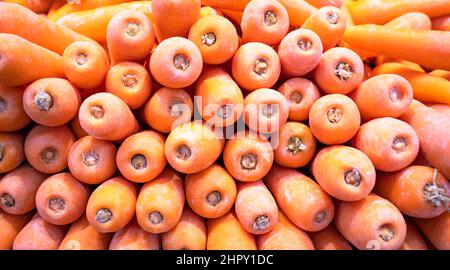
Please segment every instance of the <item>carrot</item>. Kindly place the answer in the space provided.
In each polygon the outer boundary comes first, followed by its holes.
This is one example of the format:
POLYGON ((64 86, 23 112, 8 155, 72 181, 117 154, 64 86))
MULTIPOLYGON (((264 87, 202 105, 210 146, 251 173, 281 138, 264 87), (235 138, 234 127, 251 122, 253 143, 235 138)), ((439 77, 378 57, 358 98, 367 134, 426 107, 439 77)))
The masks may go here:
POLYGON ((240 119, 244 111, 244 99, 241 90, 228 73, 223 68, 215 67, 204 70, 195 85, 195 97, 201 102, 198 102, 198 110, 203 119, 208 123, 215 126, 222 127, 231 125, 240 119))
POLYGON ((225 9, 220 9, 220 11, 224 14, 222 15, 232 21, 238 25, 240 25, 242 21, 243 13, 242 11, 237 11, 225 9))
POLYGON ((201 18, 192 25, 189 34, 189 39, 195 43, 199 49, 202 55, 203 62, 209 64, 220 64, 224 63, 233 57, 239 46, 239 37, 233 24, 227 19, 222 16, 216 15, 212 15, 201 18))
POLYGON ((225 9, 236 11, 243 11, 247 5, 250 1, 251 0, 201 0, 201 4, 204 6, 210 6, 214 8, 225 9))
POLYGON ((312 171, 316 180, 323 189, 329 194, 339 200, 346 201, 354 201, 363 199, 371 192, 375 184, 376 176, 375 169, 369 157, 360 150, 346 146, 341 145, 337 146, 332 146, 322 149, 316 156, 312 165, 312 171))
POLYGON ((427 30, 394 29, 389 27, 373 25, 358 25, 347 29, 344 36, 344 41, 359 48, 390 57, 406 60, 434 69, 450 69, 450 50, 446 48, 450 47, 450 32, 427 30), (425 47, 427 51, 427 54, 422 53, 425 47))
POLYGON ((38 188, 47 177, 48 176, 33 169, 30 165, 25 164, 5 175, 0 182, 0 208, 4 211, 10 214, 19 215, 27 213, 35 208, 35 198, 38 188))
POLYGON ((429 17, 425 14, 421 12, 410 12, 402 15, 392 20, 385 24, 385 26, 388 26, 392 28, 401 29, 406 29, 427 30, 431 30, 432 26, 432 23, 429 17))
POLYGON ((50 18, 56 13, 56 11, 67 3, 68 4, 66 0, 54 0, 49 9, 47 13, 47 18, 51 19, 50 18))
POLYGON ((57 249, 61 250, 107 250, 112 237, 112 233, 100 233, 92 227, 84 214, 78 219, 72 223, 69 229, 64 238, 57 249))
POLYGON ((313 72, 313 77, 320 88, 325 92, 331 94, 335 93, 344 94, 348 94, 358 86, 362 82, 364 73, 364 67, 361 58, 354 52, 346 48, 332 48, 324 53, 319 63, 313 72))
POLYGON ((444 212, 444 213, 434 218, 426 219, 414 219, 414 222, 419 228, 428 240, 437 248, 443 250, 450 250, 450 212, 444 212))
POLYGON ((186 200, 192 210, 197 214, 205 218, 217 218, 230 211, 235 201, 237 190, 235 181, 224 168, 217 164, 213 164, 204 170, 197 173, 186 175, 184 185, 186 196, 186 200))
POLYGON ((35 81, 27 87, 23 95, 23 106, 25 111, 32 120, 39 124, 47 126, 60 126, 66 124, 78 113, 78 109, 81 103, 81 98, 77 89, 68 81, 64 79, 54 78, 43 78, 35 81))
POLYGON ((450 184, 444 176, 439 174, 437 170, 426 166, 411 166, 397 172, 391 173, 383 173, 378 176, 374 192, 395 204, 400 211, 409 216, 420 218, 432 218, 441 214, 446 210, 450 210, 449 204, 450 202, 450 184))
POLYGON ((188 122, 180 125, 171 131, 166 140, 165 147, 165 153, 168 163, 177 171, 188 174, 199 172, 207 168, 215 162, 222 152, 224 144, 224 140, 219 138, 210 127, 198 122, 188 122))
POLYGON ((63 56, 63 63, 64 71, 68 79, 77 86, 84 89, 90 89, 98 87, 103 83, 107 72, 109 68, 109 63, 106 53, 98 46, 96 46, 90 42, 82 41, 76 41, 68 46, 64 51, 63 56))
POLYGON ((344 0, 307 0, 305 1, 318 8, 320 8, 326 6, 332 6, 340 8, 343 6, 344 0))
POLYGON ((405 239, 406 233, 406 223, 400 211, 390 202, 374 194, 370 194, 362 200, 350 202, 346 202, 342 201, 337 203, 335 223, 337 228, 344 237, 358 249, 397 249, 401 246, 405 239))
POLYGON ((450 81, 431 75, 414 70, 402 64, 398 63, 387 63, 376 67, 373 71, 374 76, 382 74, 396 74, 401 76, 408 80, 412 87, 414 99, 424 102, 432 102, 445 103, 450 105, 450 81), (429 91, 431 87, 432 91, 429 91))
MULTIPOLYGON (((63 71, 62 59, 58 54, 30 42, 18 36, 10 34, 0 33, 0 84, 7 86, 17 86, 27 84, 44 77, 63 77, 63 71), (34 68, 36 67, 46 67, 44 68, 34 68)), ((0 4, 0 11, 1 9, 1 3, 0 4)))
POLYGON ((284 95, 289 104, 289 120, 300 121, 304 121, 308 119, 310 110, 313 104, 316 100, 320 98, 320 94, 318 89, 316 85, 312 82, 306 79, 302 78, 293 78, 284 82, 277 90, 284 95))
POLYGON ((199 18, 203 18, 208 16, 215 15, 223 16, 223 14, 221 10, 208 6, 202 6, 200 9, 200 14, 199 18))
POLYGON ((278 47, 278 54, 282 67, 284 73, 290 76, 304 76, 315 68, 319 63, 322 55, 323 49, 322 43, 319 36, 314 32, 308 29, 298 29, 291 32, 284 37, 278 47), (301 61, 302 65, 297 64, 301 61))
POLYGON ((326 227, 333 220, 334 212, 334 208, 333 203, 329 195, 323 191, 321 187, 310 178, 295 170, 274 165, 268 174, 264 178, 264 182, 274 196, 279 207, 294 224, 303 230, 310 231, 318 231, 326 227))
POLYGON ((275 200, 270 192, 261 180, 253 182, 245 183, 238 183, 238 190, 235 203, 235 212, 238 219, 244 229, 250 233, 255 234, 263 234, 271 231, 275 227, 278 222, 278 207, 275 200))
POLYGON ((129 182, 122 177, 114 177, 104 182, 93 191, 88 201, 86 209, 86 215, 91 226, 101 233, 114 232, 118 231, 127 225, 131 220, 135 212, 137 194, 136 187, 133 183, 129 182))
POLYGON ((296 226, 280 211, 278 211, 278 222, 273 229, 269 232, 265 234, 257 236, 257 241, 259 250, 314 250, 314 246, 309 236, 303 231, 296 226))
MULTIPOLYGON (((309 127, 301 123, 292 121, 284 124, 280 129, 278 135, 278 140, 276 146, 274 146, 274 161, 279 165, 291 168, 298 168, 307 165, 312 159, 315 153, 316 147, 316 141, 309 127)), ((273 139, 271 144, 274 144, 273 139)))
POLYGON ((445 79, 449 81, 450 81, 450 71, 443 70, 439 70, 438 68, 438 70, 434 70, 427 74, 432 75, 438 77, 444 78, 445 79))
POLYGON ((220 218, 210 219, 207 220, 207 250, 256 250, 257 246, 256 241, 253 235, 244 230, 236 216, 233 212, 229 212, 220 218))
POLYGON ((26 214, 20 215, 13 215, 3 211, 0 211, 0 233, 2 237, 0 240, 0 250, 8 250, 12 249, 14 241, 17 235, 29 221, 32 216, 31 212, 26 214))
POLYGON ((275 0, 252 0, 247 5, 244 10, 241 23, 240 24, 242 32, 242 37, 244 42, 260 42, 269 45, 275 45, 279 43, 287 33, 289 28, 289 16, 287 10, 282 4, 275 0))
POLYGON ((244 117, 246 125, 252 130, 264 133, 269 133, 277 131, 287 120, 289 115, 289 105, 284 95, 272 89, 261 88, 247 95, 244 101, 244 117))
POLYGON ((132 1, 132 2, 113 5, 100 7, 93 9, 75 12, 66 15, 56 20, 57 24, 65 26, 82 35, 90 38, 100 43, 105 43, 106 41, 107 26, 112 17, 124 10, 134 10, 143 12, 152 22, 153 18, 151 1, 132 1))
POLYGON ((36 13, 46 13, 49 9, 52 4, 53 1, 47 0, 4 0, 3 2, 19 4, 20 5, 27 8, 36 13))
POLYGON ((303 0, 278 0, 286 9, 288 13, 290 25, 294 27, 300 27, 313 13, 317 11, 317 9, 313 6, 307 2, 303 0))
POLYGON ((67 230, 67 226, 60 226, 49 223, 40 217, 37 212, 33 217, 17 235, 14 241, 13 250, 57 250, 60 244, 64 237, 67 230))
POLYGON ((327 144, 341 144, 351 139, 358 131, 360 124, 360 116, 357 105, 348 97, 340 94, 330 94, 320 98, 313 104, 309 113, 309 125, 314 136, 321 142, 327 144))
POLYGON ((426 243, 424 239, 416 225, 410 221, 406 220, 406 224, 407 228, 405 240, 399 249, 402 250, 428 250, 427 244, 426 243))
POLYGON ((199 77, 203 67, 201 52, 193 42, 187 39, 179 37, 172 37, 161 42, 154 50, 150 58, 150 70, 154 79, 164 86, 174 88, 182 88, 191 85, 199 77))
POLYGON ((273 163, 274 157, 272 147, 267 139, 261 135, 255 132, 242 130, 243 131, 239 131, 227 140, 223 153, 223 159, 225 167, 232 177, 240 181, 247 182, 253 182, 262 179, 269 171, 273 163))
POLYGON ((179 174, 169 167, 168 167, 155 179, 145 184, 142 188, 139 194, 136 205, 136 215, 139 225, 145 230, 151 233, 160 233, 167 232, 175 226, 181 218, 185 199, 183 184, 182 180, 179 174))
POLYGON ((448 115, 450 115, 450 105, 442 104, 435 104, 433 105, 429 105, 429 107, 436 111, 444 113, 448 115))
POLYGON ((140 129, 139 124, 131 111, 128 107, 126 103, 116 96, 110 93, 97 93, 84 100, 79 110, 79 119, 81 127, 90 135, 98 139, 117 141, 122 140, 135 133, 140 129), (118 124, 121 128, 117 128, 118 124))
POLYGON ((85 131, 84 131, 80 124, 78 114, 76 114, 74 118, 70 121, 70 127, 73 133, 77 139, 81 139, 80 138, 90 135, 85 131))
POLYGON ((149 182, 159 175, 164 169, 167 163, 164 153, 164 144, 165 138, 160 134, 154 131, 142 131, 131 136, 124 140, 117 152, 116 159, 116 163, 119 170, 124 177, 131 181, 139 183, 149 182))
POLYGON ((55 21, 60 18, 71 13, 80 11, 93 9, 101 7, 113 5, 118 4, 125 2, 129 2, 129 0, 83 0, 78 3, 69 3, 66 1, 64 1, 65 3, 52 13, 49 12, 48 17, 50 20, 55 21))
MULTIPOLYGON (((449 13, 450 13, 450 1, 446 0, 433 1, 427 0, 396 0, 398 1, 385 0, 375 1, 367 0, 355 1, 346 5, 350 12, 355 23, 356 24, 369 24, 367 23, 383 24, 408 12, 420 12, 424 13, 430 17, 435 17, 449 13)), ((405 45, 400 42, 399 44, 405 45)))
POLYGON ((135 217, 123 228, 115 233, 109 246, 109 250, 159 250, 161 245, 160 242, 160 236, 157 234, 152 234, 142 229, 137 222, 135 217))
POLYGON ((25 159, 23 146, 24 142, 24 136, 19 133, 0 133, 0 173, 6 173, 11 171, 17 168, 25 159))
POLYGON ((450 31, 450 15, 447 14, 442 16, 433 18, 431 19, 432 27, 430 27, 434 30, 445 31, 450 31))
POLYGON ((0 132, 12 132, 20 130, 31 122, 31 120, 25 112, 22 105, 23 96, 24 88, 19 88, 9 87, 0 85, 0 132))
POLYGON ((70 149, 68 157, 68 167, 72 175, 81 182, 88 184, 99 184, 112 177, 117 168, 116 166, 115 159, 117 150, 112 142, 100 140, 90 136, 85 136, 74 143, 70 149))
POLYGON ((150 99, 144 104, 144 114, 145 122, 157 131, 164 133, 168 133, 177 126, 190 121, 194 111, 192 100, 190 96, 185 90, 162 87, 154 93, 150 99))
POLYGON ((178 223, 170 230, 162 235, 162 246, 164 250, 205 250, 207 241, 206 236, 206 229, 205 220, 196 214, 186 207, 183 211, 183 213, 178 223))
POLYGON ((326 51, 336 46, 341 40, 344 34, 347 25, 346 18, 345 14, 338 8, 333 6, 324 6, 314 13, 303 23, 302 28, 309 29, 315 32, 319 37, 323 45, 323 50, 326 51))
POLYGON ((281 72, 281 66, 279 58, 275 50, 269 46, 262 43, 255 42, 251 42, 240 46, 232 60, 232 75, 237 84, 244 89, 251 91, 261 88, 271 88, 277 81, 281 72))
POLYGON ((330 224, 327 228, 318 232, 311 234, 311 238, 314 244, 315 250, 352 250, 352 248, 348 242, 336 229, 334 225, 330 224))
POLYGON ((369 120, 382 117, 391 117, 396 118, 405 113, 412 101, 413 97, 413 91, 409 82, 401 76, 394 74, 385 74, 381 75, 375 76, 361 83, 356 90, 352 93, 351 97, 358 107, 363 120, 369 120))
POLYGON ((48 222, 57 225, 66 225, 71 223, 78 219, 84 213, 90 193, 88 186, 79 182, 69 173, 59 173, 48 178, 40 185, 36 195, 36 207, 41 217, 48 222))
MULTIPOLYGON (((60 55, 62 55, 66 47, 76 41, 93 41, 86 37, 75 32, 61 25, 55 23, 49 20, 44 16, 38 15, 26 8, 15 4, 5 3, 0 3, 0 14, 2 14, 0 21, 0 33, 7 33, 17 35, 35 44, 43 47, 60 55)), ((38 69, 41 70, 48 70, 48 65, 34 64, 30 66, 45 66, 45 69, 38 69)), ((22 59, 23 57, 23 50, 22 52, 22 59)))

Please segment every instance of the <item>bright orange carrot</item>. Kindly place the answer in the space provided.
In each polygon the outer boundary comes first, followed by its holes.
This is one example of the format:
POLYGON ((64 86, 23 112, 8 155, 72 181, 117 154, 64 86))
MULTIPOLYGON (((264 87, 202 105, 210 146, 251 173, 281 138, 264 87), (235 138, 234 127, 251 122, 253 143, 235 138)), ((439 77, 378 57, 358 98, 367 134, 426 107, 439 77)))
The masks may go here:
POLYGON ((15 3, 25 7, 31 10, 36 13, 46 13, 49 9, 52 4, 53 0, 4 0, 3 2, 15 3))
POLYGON ((77 139, 81 139, 80 138, 90 135, 85 131, 84 131, 80 124, 78 114, 76 114, 74 118, 70 121, 70 127, 73 133, 77 139))
POLYGON ((26 214, 20 215, 13 215, 6 212, 0 210, 0 235, 2 235, 0 241, 0 250, 8 250, 12 249, 14 241, 17 235, 29 221, 32 217, 33 213, 31 212, 26 214))
POLYGON ((6 173, 11 171, 17 168, 23 161, 25 157, 24 154, 24 150, 23 146, 24 142, 24 136, 19 133, 4 133, 0 132, 0 173, 6 173))
POLYGON ((318 8, 320 8, 326 6, 332 6, 340 8, 343 6, 344 0, 307 0, 305 1, 318 8))
POLYGON ((210 6, 216 8, 223 9, 227 9, 237 11, 243 11, 247 5, 250 1, 251 0, 201 0, 201 4, 205 6, 210 6))
POLYGON ((439 70, 434 70, 431 72, 429 74, 434 76, 443 78, 449 81, 450 81, 450 71, 445 70, 441 70, 437 69, 439 70))
POLYGON ((207 241, 206 236, 207 236, 206 229, 205 220, 193 212, 187 207, 185 207, 182 215, 178 223, 169 231, 162 234, 162 246, 164 250, 205 250, 207 241))
POLYGON ((419 12, 409 12, 411 13, 406 13, 392 20, 385 24, 385 26, 388 26, 392 28, 403 29, 429 30, 431 30, 432 26, 432 23, 430 19, 426 14, 419 12))
POLYGON ((0 132, 12 132, 17 131, 29 124, 31 120, 25 112, 22 104, 24 88, 20 88, 8 87, 0 85, 0 132))
POLYGON ((290 25, 294 27, 300 27, 313 13, 317 11, 317 9, 313 6, 307 2, 303 0, 278 0, 286 9, 288 13, 290 25))
POLYGON ((159 234, 153 234, 146 231, 140 227, 135 218, 133 218, 124 228, 120 230, 115 233, 109 246, 109 250, 159 250, 161 246, 159 234))
POLYGON ((235 24, 240 25, 242 21, 243 12, 242 11, 238 11, 223 9, 219 10, 224 14, 222 15, 234 22, 235 24))
POLYGON ((424 239, 416 225, 410 221, 406 220, 407 230, 405 239, 403 243, 399 249, 402 250, 428 250, 427 244, 426 243, 424 239))
POLYGON ((208 6, 202 6, 200 10, 200 18, 203 18, 208 16, 215 15, 223 16, 223 14, 221 10, 208 6))
POLYGON ((54 0, 49 9, 47 13, 47 17, 50 19, 51 16, 60 8, 66 4, 68 4, 66 0, 54 0))
POLYGON ((129 2, 129 0, 83 0, 76 3, 69 3, 69 1, 64 1, 65 3, 56 10, 50 14, 50 12, 49 11, 48 17, 50 20, 55 21, 63 16, 64 16, 71 13, 80 11, 93 9, 105 6, 113 5, 118 4, 125 2, 129 2))
POLYGON ((314 244, 315 250, 352 250, 351 246, 345 238, 336 230, 335 226, 331 224, 325 229, 315 233, 312 233, 311 238, 314 244))
POLYGON ((433 18, 431 19, 432 27, 433 30, 448 31, 450 31, 450 15, 447 14, 442 16, 433 18))
POLYGON ((443 250, 450 250, 450 212, 447 211, 440 215, 434 218, 428 219, 417 219, 419 218, 414 219, 414 222, 419 228, 428 240, 437 248, 443 250))

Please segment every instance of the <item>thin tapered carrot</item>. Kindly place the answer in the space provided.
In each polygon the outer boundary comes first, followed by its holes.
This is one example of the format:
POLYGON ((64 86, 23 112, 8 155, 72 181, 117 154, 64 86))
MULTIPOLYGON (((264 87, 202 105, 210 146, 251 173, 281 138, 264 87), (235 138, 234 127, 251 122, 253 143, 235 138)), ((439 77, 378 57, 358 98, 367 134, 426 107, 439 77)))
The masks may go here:
POLYGON ((0 36, 0 84, 7 86, 18 86, 30 83, 38 79, 46 77, 63 77, 64 74, 63 69, 62 58, 57 54, 45 48, 32 43, 19 36, 1 33, 0 36))
POLYGON ((243 11, 250 0, 201 0, 202 7, 203 6, 210 6, 214 8, 224 9, 236 11, 243 11))
POLYGON ((82 0, 84 1, 79 1, 79 3, 66 3, 51 14, 49 12, 48 17, 51 21, 55 21, 60 18, 68 14, 75 12, 81 11, 98 8, 100 7, 113 5, 122 3, 131 1, 129 0, 82 0))
POLYGON ((114 15, 124 10, 135 10, 143 12, 150 20, 153 20, 152 10, 150 1, 133 1, 133 2, 101 7, 94 9, 76 12, 67 15, 60 18, 56 22, 69 28, 80 34, 87 36, 101 43, 106 42, 106 30, 109 22, 114 15))
POLYGON ((436 17, 450 13, 450 0, 380 0, 376 1, 368 0, 349 2, 346 5, 350 12, 355 23, 356 24, 369 24, 367 23, 383 24, 399 16, 409 12, 422 12, 431 17, 436 17))
POLYGON ((347 29, 344 35, 344 41, 359 48, 390 57, 411 61, 424 66, 435 69, 450 69, 450 32, 443 31, 425 30, 394 29, 386 26, 368 25, 357 25, 347 29))

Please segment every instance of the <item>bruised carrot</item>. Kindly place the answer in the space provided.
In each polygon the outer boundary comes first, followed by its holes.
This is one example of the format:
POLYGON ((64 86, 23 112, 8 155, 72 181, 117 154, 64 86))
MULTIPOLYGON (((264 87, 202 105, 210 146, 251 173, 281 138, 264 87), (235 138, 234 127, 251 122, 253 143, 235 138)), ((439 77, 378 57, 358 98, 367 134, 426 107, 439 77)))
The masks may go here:
POLYGON ((114 232, 118 231, 127 225, 131 220, 135 212, 137 194, 136 187, 133 183, 129 182, 122 177, 115 177, 104 182, 93 191, 88 201, 86 209, 86 215, 91 226, 101 233, 114 232))
POLYGON ((221 135, 215 133, 210 127, 198 122, 188 122, 180 125, 171 131, 166 140, 165 145, 165 153, 168 163, 177 171, 188 174, 199 172, 207 168, 215 162, 222 152, 224 144, 224 140, 218 137, 221 135))
POLYGON ((162 246, 164 250, 205 250, 207 241, 206 236, 206 229, 205 220, 193 212, 186 206, 183 211, 182 215, 178 223, 170 230, 162 235, 162 246))
POLYGON ((261 250, 314 250, 314 246, 310 238, 306 233, 296 226, 280 211, 278 213, 278 222, 273 229, 269 232, 265 234, 257 236, 258 249, 261 250))
POLYGON ((189 39, 195 43, 201 52, 204 63, 211 64, 220 64, 224 63, 233 57, 234 53, 237 51, 239 44, 239 37, 233 24, 227 19, 222 16, 216 15, 210 15, 212 16, 207 16, 196 21, 191 28, 189 34, 189 39))
POLYGON ((154 50, 150 58, 150 70, 154 79, 164 86, 174 88, 182 88, 191 85, 200 76, 203 66, 201 52, 193 42, 187 39, 179 37, 172 37, 161 42, 154 50))
POLYGON ((164 142, 165 138, 160 134, 154 131, 142 131, 131 136, 124 140, 117 152, 116 159, 116 163, 119 170, 124 177, 133 182, 142 183, 150 181, 159 175, 164 169, 167 163, 164 153, 164 142))
POLYGON ((83 89, 89 89, 99 87, 104 81, 107 72, 109 68, 109 62, 105 53, 100 47, 86 41, 76 41, 68 46, 64 51, 63 56, 63 65, 65 74, 70 82, 83 89))
POLYGON ((115 65, 108 71, 105 84, 106 91, 115 95, 123 100, 132 109, 136 109, 144 105, 151 93, 152 87, 151 82, 151 78, 147 70, 142 65, 132 62, 122 62, 115 65))
POLYGON ((360 150, 346 146, 341 145, 337 146, 333 146, 322 149, 315 157, 312 166, 312 171, 316 180, 323 189, 329 194, 339 200, 346 201, 354 201, 363 199, 371 192, 375 184, 376 176, 375 169, 370 159, 360 150))
POLYGON ((437 248, 443 250, 450 250, 450 212, 447 211, 436 217, 428 219, 417 219, 419 218, 414 219, 414 222, 419 228, 428 240, 437 248))
POLYGON ((126 103, 116 96, 110 93, 97 93, 84 100, 79 110, 79 119, 81 127, 90 135, 99 139, 115 141, 122 140, 135 133, 140 129, 139 124, 131 111, 128 107, 126 103), (116 128, 118 124, 121 128, 116 128))
POLYGON ((307 165, 312 159, 315 153, 316 147, 316 141, 309 127, 301 123, 296 122, 288 122, 281 127, 278 134, 278 140, 274 149, 274 161, 279 165, 292 168, 298 168, 307 165))
POLYGON ((29 212, 35 208, 35 199, 38 188, 47 177, 47 175, 40 173, 27 164, 25 164, 5 175, 0 182, 0 208, 4 211, 10 214, 19 215, 29 212))
POLYGON ((90 38, 100 43, 105 43, 106 41, 107 26, 112 17, 124 10, 134 10, 142 12, 151 20, 153 20, 152 6, 150 1, 132 1, 132 2, 100 7, 93 9, 75 12, 66 15, 56 20, 57 24, 65 26, 82 35, 90 38))
POLYGON ((392 20, 385 24, 385 26, 388 26, 392 28, 403 29, 429 30, 431 30, 432 26, 432 23, 429 17, 425 14, 421 12, 410 12, 402 15, 392 20))
POLYGON ((202 74, 197 81, 195 87, 195 98, 197 98, 198 110, 203 119, 209 124, 220 127, 232 125, 233 124, 240 119, 244 111, 244 99, 241 90, 231 77, 223 68, 213 67, 204 70, 202 74))
POLYGON ((146 231, 140 227, 135 218, 133 218, 124 228, 120 230, 115 233, 109 246, 109 250, 159 250, 161 245, 160 242, 160 236, 157 234, 152 234, 146 231))
POLYGON ((406 224, 404 218, 398 209, 390 202, 374 194, 370 194, 362 200, 350 202, 346 202, 342 201, 337 203, 335 223, 337 228, 344 237, 358 249, 399 249, 405 239, 406 233, 406 224))
POLYGON ((278 207, 275 200, 270 192, 261 180, 248 183, 238 183, 238 190, 235 203, 235 212, 238 219, 244 229, 250 233, 255 234, 263 234, 271 231, 275 227, 278 222, 278 207))
POLYGON ((87 184, 99 184, 112 177, 117 168, 116 166, 115 159, 117 150, 112 142, 100 140, 90 136, 85 136, 74 143, 70 149, 68 159, 68 167, 73 176, 80 181, 87 184))
POLYGON ((19 133, 0 133, 0 173, 6 173, 11 171, 15 169, 23 162, 25 158, 24 153, 24 137, 19 133))
POLYGON ((207 220, 207 250, 256 250, 257 246, 256 241, 253 235, 244 230, 236 216, 233 212, 229 212, 220 218, 210 219, 207 220))
POLYGON ((250 1, 251 0, 201 0, 201 4, 205 6, 210 6, 216 8, 223 9, 227 9, 237 11, 243 11, 247 5, 250 1))
POLYGON ((19 233, 15 238, 13 246, 13 250, 57 250, 67 230, 67 226, 60 226, 49 223, 40 217, 37 212, 27 224, 19 233))
POLYGON ((447 14, 442 16, 433 18, 431 19, 432 27, 433 30, 446 31, 450 31, 450 15, 447 14))
POLYGON ((279 1, 286 9, 288 13, 290 25, 294 27, 300 27, 313 13, 317 11, 317 9, 313 6, 307 2, 303 0, 279 0, 279 1))
POLYGON ((177 126, 190 121, 194 111, 192 99, 186 91, 182 89, 175 89, 163 87, 156 91, 146 103, 144 106, 144 118, 146 123, 156 130, 163 133, 168 133, 177 126))
POLYGON ((125 2, 127 2, 130 0, 83 0, 76 3, 70 3, 70 1, 64 1, 62 2, 66 2, 52 13, 48 12, 48 18, 53 21, 55 21, 60 18, 66 15, 71 13, 85 10, 94 9, 100 7, 118 4, 125 2))
POLYGON ((330 224, 327 228, 318 232, 311 234, 311 238, 314 244, 315 250, 352 250, 352 248, 348 242, 336 229, 334 225, 330 224))
POLYGON ((27 84, 44 77, 63 77, 63 71, 62 58, 57 54, 53 52, 26 40, 19 36, 10 34, 0 33, 0 84, 7 86, 17 86, 27 84))
POLYGON ((0 85, 0 132, 12 132, 20 130, 31 122, 31 120, 24 110, 22 105, 24 88, 9 87, 0 85))
POLYGON ((167 232, 175 226, 181 218, 185 200, 185 196, 184 192, 183 183, 180 175, 168 166, 156 179, 147 183, 142 187, 137 200, 136 207, 136 215, 139 225, 145 230, 151 233, 160 233, 167 232))
POLYGON ((206 218, 217 218, 230 211, 235 201, 237 190, 235 181, 224 168, 217 164, 213 164, 201 172, 187 175, 185 179, 184 185, 186 196, 186 200, 192 210, 199 215, 206 218))
POLYGON ((312 82, 306 79, 302 78, 291 78, 282 84, 277 90, 284 95, 289 104, 289 120, 300 121, 304 121, 308 119, 310 110, 316 100, 320 98, 320 93, 316 85, 312 82))
POLYGON ((78 109, 81 103, 81 98, 77 89, 68 81, 64 79, 54 78, 43 78, 35 81, 27 87, 23 95, 23 106, 25 111, 32 120, 39 124, 47 126, 60 126, 65 124, 71 120, 78 113, 78 109))
POLYGON ((57 249, 62 250, 107 250, 112 237, 112 233, 101 233, 94 229, 90 224, 84 214, 78 219, 72 223, 69 229, 64 238, 57 249))
POLYGON ((0 250, 8 250, 12 249, 14 241, 17 235, 22 229, 29 221, 32 217, 33 214, 31 212, 26 214, 20 215, 13 215, 3 211, 0 211, 0 234, 3 236, 0 240, 0 250))
POLYGON ((322 188, 310 178, 295 170, 274 165, 268 174, 264 178, 264 182, 274 196, 279 207, 294 224, 303 230, 310 231, 318 231, 328 226, 333 219, 334 215, 334 207, 330 196, 322 190, 322 188))

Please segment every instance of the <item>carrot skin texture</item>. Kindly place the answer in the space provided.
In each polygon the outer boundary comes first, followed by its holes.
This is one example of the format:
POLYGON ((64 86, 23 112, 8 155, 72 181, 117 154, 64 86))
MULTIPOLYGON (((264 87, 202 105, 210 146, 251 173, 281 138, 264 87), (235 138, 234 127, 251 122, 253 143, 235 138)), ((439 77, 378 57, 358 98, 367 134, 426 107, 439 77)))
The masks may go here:
POLYGON ((161 246, 160 239, 160 235, 156 234, 152 234, 146 231, 140 227, 135 218, 129 223, 122 229, 115 233, 109 246, 109 250, 159 250, 161 246))
POLYGON ((450 250, 450 214, 448 211, 434 218, 428 219, 413 219, 414 222, 419 228, 422 232, 431 242, 436 248, 443 250, 450 250))
POLYGON ((0 250, 8 250, 12 249, 14 241, 17 235, 22 229, 29 221, 32 217, 32 212, 25 214, 21 215, 17 215, 9 214, 3 211, 0 211, 0 235, 2 235, 0 242, 0 250))
POLYGON ((328 227, 321 231, 314 233, 312 233, 311 238, 314 244, 315 250, 352 250, 351 246, 348 242, 337 230, 334 225, 329 225, 328 227))

